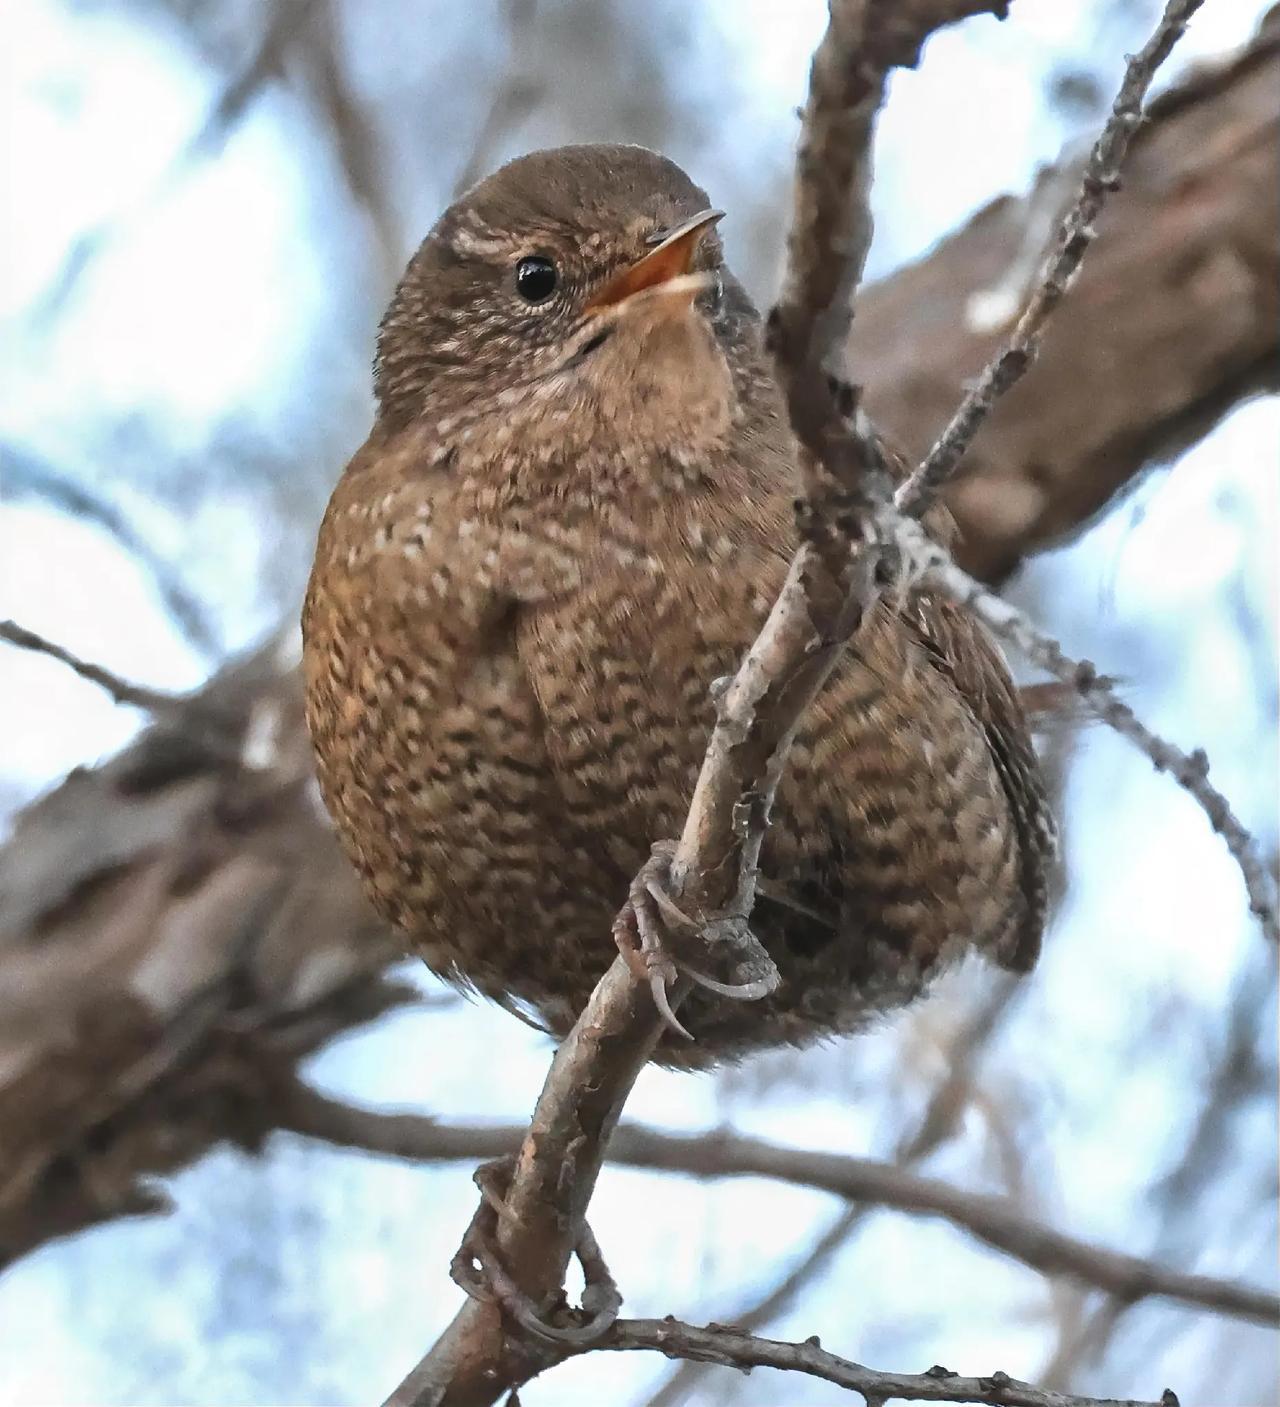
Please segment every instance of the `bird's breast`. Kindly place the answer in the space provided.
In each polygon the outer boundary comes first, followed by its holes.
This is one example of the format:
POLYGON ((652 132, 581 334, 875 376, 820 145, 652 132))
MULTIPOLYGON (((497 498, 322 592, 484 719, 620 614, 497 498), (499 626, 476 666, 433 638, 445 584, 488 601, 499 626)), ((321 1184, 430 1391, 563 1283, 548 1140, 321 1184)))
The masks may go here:
POLYGON ((521 613, 518 649, 544 721, 546 745, 559 784, 582 824, 593 829, 608 828, 627 852, 627 862, 642 856, 649 840, 678 829, 715 716, 709 687, 715 679, 733 671, 767 611, 783 565, 749 548, 735 548, 727 537, 690 551, 687 540, 675 541, 622 569, 606 555, 594 560, 579 591, 521 613))

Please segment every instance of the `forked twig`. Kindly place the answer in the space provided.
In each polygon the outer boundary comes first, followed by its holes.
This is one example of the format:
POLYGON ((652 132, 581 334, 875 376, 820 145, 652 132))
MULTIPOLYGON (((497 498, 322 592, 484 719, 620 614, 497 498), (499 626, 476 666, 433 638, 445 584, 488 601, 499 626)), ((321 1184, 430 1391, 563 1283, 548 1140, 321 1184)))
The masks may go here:
POLYGON ((1121 165, 1142 119, 1143 102, 1156 72, 1168 56, 1204 0, 1170 0, 1156 28, 1138 53, 1130 57, 1111 114, 1088 157, 1077 197, 1060 222, 1051 252, 1040 280, 1004 346, 972 386, 922 462, 897 491, 894 504, 900 511, 917 517, 934 498, 941 485, 953 476, 962 458, 999 397, 1020 379, 1035 358, 1047 321, 1071 285, 1096 234, 1094 225, 1108 194, 1119 187, 1121 165))
POLYGON ((965 573, 944 550, 925 535, 917 523, 902 519, 897 527, 906 552, 924 573, 923 584, 932 585, 979 616, 998 637, 1015 647, 1033 663, 1071 687, 1103 722, 1133 743, 1159 771, 1166 772, 1196 800, 1227 847, 1243 878, 1252 913, 1272 943, 1280 943, 1274 883, 1252 834, 1235 815, 1227 799, 1208 781, 1209 760, 1201 748, 1187 753, 1149 729, 1120 696, 1113 681, 1100 673, 1090 661, 1070 659, 1056 640, 1038 628, 1024 613, 965 573))

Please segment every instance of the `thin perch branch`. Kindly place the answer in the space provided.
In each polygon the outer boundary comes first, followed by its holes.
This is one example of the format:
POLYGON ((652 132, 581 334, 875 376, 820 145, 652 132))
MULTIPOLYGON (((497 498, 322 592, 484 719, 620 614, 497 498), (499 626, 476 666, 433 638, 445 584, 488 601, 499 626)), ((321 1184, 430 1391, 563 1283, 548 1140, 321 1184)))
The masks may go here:
POLYGON ((179 731, 198 736, 216 752, 235 757, 234 736, 240 729, 240 721, 231 714, 221 712, 203 694, 177 695, 133 683, 103 666, 83 659, 68 649, 10 619, 0 620, 0 640, 24 650, 51 658, 66 666, 78 676, 104 690, 117 704, 144 710, 159 722, 170 725, 179 731))
MULTIPOLYGON (((794 731, 839 657, 844 644, 885 588, 880 567, 893 536, 879 496, 884 467, 879 463, 873 434, 857 422, 856 397, 822 361, 827 327, 848 314, 816 300, 785 301, 770 319, 770 342, 790 417, 802 447, 809 502, 801 516, 801 544, 775 605, 718 705, 718 715, 671 870, 675 894, 686 912, 745 916, 751 910, 759 849, 794 731)), ((557 1313, 564 1273, 603 1159, 603 1151, 631 1087, 655 1047, 661 1028, 655 1004, 620 957, 604 976, 554 1060, 519 1154, 496 1236, 499 1254, 510 1280, 542 1315, 557 1313)), ((471 1300, 390 1400, 392 1407, 455 1407, 455 1404, 486 1404, 564 1356, 564 1351, 505 1324, 496 1304, 471 1300)), ((824 84, 816 73, 800 149, 808 149, 830 115, 827 108, 882 90, 884 73, 920 44, 934 28, 974 11, 973 0, 835 0, 825 47, 832 73, 870 70, 874 81, 864 91, 824 84), (900 48, 903 33, 915 34, 915 48, 900 48)), ((818 242, 797 239, 784 288, 793 290, 820 269, 831 299, 848 299, 863 251, 856 243, 840 243, 838 232, 859 230, 860 190, 856 157, 844 169, 849 185, 824 194, 834 198, 835 219, 818 242)), ((811 195, 821 205, 823 172, 801 161, 797 211, 811 195)), ((1176 31, 1148 47, 1150 73, 1176 39, 1176 31)), ((683 996, 680 986, 671 994, 673 1006, 683 996)), ((1170 10, 1191 12, 1191 0, 1170 10)))
POLYGON ((801 453, 800 466, 806 501, 799 524, 802 539, 822 556, 822 573, 805 572, 807 598, 836 619, 828 633, 848 638, 860 618, 860 611, 838 608, 853 595, 862 609, 871 604, 878 551, 849 554, 849 541, 874 542, 873 522, 890 497, 891 481, 855 413, 858 393, 845 375, 845 353, 856 291, 873 234, 870 195, 874 125, 893 68, 915 66, 926 38, 945 25, 983 12, 1005 16, 1008 0, 831 0, 829 26, 813 57, 798 149, 792 214, 783 287, 767 321, 767 343, 801 453))
MULTIPOLYGON (((893 1166, 910 1168, 953 1136, 958 1122, 970 1106, 975 1089, 975 1068, 1011 1003, 1015 979, 1008 975, 996 980, 956 1034, 938 1050, 946 1074, 934 1087, 924 1110, 910 1131, 903 1129, 893 1153, 893 1166)), ((755 1332, 768 1328, 857 1231, 874 1209, 874 1203, 860 1198, 850 1202, 806 1254, 799 1258, 781 1281, 759 1300, 735 1310, 728 1321, 741 1329, 755 1332)), ((684 1402, 709 1365, 688 1359, 681 1363, 648 1400, 645 1407, 671 1407, 684 1402)))
POLYGON ((895 1399, 951 1403, 982 1403, 997 1407, 1179 1407, 1177 1396, 1167 1388, 1157 1402, 1088 1398, 1040 1390, 997 1370, 985 1377, 964 1377, 938 1365, 921 1374, 898 1374, 870 1369, 825 1350, 816 1336, 797 1344, 757 1337, 727 1326, 713 1324, 701 1328, 668 1318, 661 1320, 621 1320, 597 1347, 625 1351, 653 1349, 670 1357, 717 1363, 747 1371, 760 1366, 804 1373, 862 1394, 869 1407, 878 1407, 895 1399))
MULTIPOLYGON (((1109 193, 1119 187, 1121 164, 1142 118, 1142 105, 1152 80, 1204 0, 1169 0, 1157 28, 1138 54, 1131 56, 1111 114, 1088 157, 1077 197, 1060 222, 1042 277, 1006 343, 965 397, 924 460, 896 491, 893 504, 899 513, 919 516, 933 501, 940 486, 953 477, 966 451, 997 401, 1023 375, 1035 358, 1047 321, 1071 285, 1095 236, 1094 223, 1109 193)), ((980 616, 997 635, 1019 648, 1029 659, 1076 691, 1100 719, 1129 740, 1194 797, 1226 844, 1242 875, 1252 910, 1270 941, 1280 942, 1274 886, 1252 836, 1236 817, 1225 797, 1208 782, 1208 759, 1200 749, 1188 755, 1147 728, 1090 662, 1070 660, 1055 641, 1009 604, 963 572, 949 554, 909 523, 897 522, 891 529, 917 572, 927 567, 925 579, 980 616)))
POLYGON ((1069 658, 1059 644, 1007 601, 993 593, 962 571, 944 550, 931 541, 916 524, 902 519, 896 527, 915 566, 924 569, 924 580, 979 616, 995 634, 1022 652, 1033 663, 1070 686, 1102 721, 1134 744, 1158 770, 1167 773, 1196 800, 1227 847, 1241 873, 1252 912, 1270 941, 1280 944, 1280 929, 1274 883, 1253 836, 1234 814, 1227 799, 1208 781, 1209 760, 1200 748, 1188 754, 1150 730, 1120 697, 1114 684, 1089 661, 1069 658))
POLYGON ((717 1325, 698 1327, 670 1318, 659 1320, 620 1320, 594 1347, 619 1351, 656 1350, 672 1358, 716 1363, 748 1371, 761 1366, 806 1374, 861 1394, 869 1407, 880 1407, 895 1399, 928 1402, 989 1404, 993 1407, 1179 1407, 1176 1395, 1167 1388, 1156 1402, 1087 1398, 1042 1390, 997 1370, 984 1377, 964 1377, 938 1365, 921 1374, 900 1374, 870 1369, 824 1349, 816 1336, 798 1344, 757 1337, 732 1327, 717 1325))
MULTIPOLYGON (((876 551, 849 552, 866 522, 856 516, 802 542, 775 606, 718 705, 718 717, 671 868, 675 894, 687 911, 704 915, 749 912, 764 829, 792 738, 804 709, 821 687, 865 608, 877 597, 876 551), (842 549, 831 550, 836 535, 846 534, 842 549)), ((620 957, 602 979, 552 1064, 516 1164, 499 1227, 496 1247, 515 1286, 544 1312, 553 1312, 574 1243, 599 1172, 606 1144, 633 1083, 658 1042, 662 1027, 653 999, 620 957)), ((555 1358, 547 1346, 512 1333, 493 1304, 470 1301, 389 1401, 395 1407, 438 1407, 489 1403, 555 1358)), ((973 12, 973 0, 933 1, 918 6, 933 28, 973 12)), ((808 353, 816 337, 801 317, 792 328, 790 346, 808 353)), ((884 17, 916 6, 869 4, 881 19, 880 38, 897 29, 884 17)), ((830 247, 819 255, 843 265, 856 251, 830 247)), ((842 63, 851 69, 876 57, 845 50, 842 63)), ((905 51, 886 44, 879 52, 887 66, 905 51)), ((805 116, 806 131, 822 119, 816 104, 805 116)), ((848 290, 854 279, 840 272, 832 286, 848 290)), ((835 465, 825 465, 835 482, 848 482, 835 465)), ((845 423, 844 442, 860 452, 845 423)), ((672 1006, 684 996, 679 984, 671 994, 672 1006)), ((790 377, 786 384, 799 388, 809 381, 790 377)), ((858 11, 856 0, 837 8, 858 11)), ((843 32, 851 44, 858 27, 843 32)), ((793 408, 792 422, 807 420, 793 408)))
POLYGON ((1143 48, 1130 58, 1110 117, 1090 152, 1077 197, 1059 224, 1054 248, 1039 283, 1004 347, 969 391, 924 460, 898 490, 894 500, 899 511, 917 516, 929 505, 941 484, 951 477, 998 398, 1020 379, 1035 357, 1047 321, 1070 286, 1096 233, 1094 224, 1109 192, 1119 188, 1121 167, 1133 135, 1142 121, 1142 105, 1155 73, 1167 57, 1204 0, 1169 0, 1159 24, 1143 48))
POLYGON ((872 234, 870 195, 874 125, 891 69, 916 66, 924 40, 945 25, 983 13, 1006 16, 1007 0, 832 0, 829 26, 813 57, 797 155, 797 167, 784 282, 774 312, 777 339, 789 366, 822 368, 845 343, 852 314, 852 296, 863 269, 872 234))
POLYGON ((937 29, 980 12, 1005 13, 1006 0, 833 0, 828 28, 814 57, 800 139, 793 216, 783 290, 769 317, 767 339, 793 430, 799 441, 806 496, 799 515, 801 545, 773 609, 718 704, 718 715, 672 867, 673 889, 691 911, 749 914, 754 898, 759 852, 773 801, 796 728, 883 587, 877 572, 884 549, 876 528, 888 496, 888 477, 876 442, 854 414, 856 397, 834 364, 846 339, 852 299, 870 238, 869 187, 873 120, 892 68, 915 65, 924 41, 937 29))
POLYGON ((128 515, 112 502, 36 455, 30 448, 0 443, 0 500, 20 501, 26 497, 52 505, 68 516, 93 525, 109 535, 149 575, 152 586, 185 639, 208 660, 218 659, 224 652, 219 629, 201 601, 182 582, 180 572, 129 522, 128 515))

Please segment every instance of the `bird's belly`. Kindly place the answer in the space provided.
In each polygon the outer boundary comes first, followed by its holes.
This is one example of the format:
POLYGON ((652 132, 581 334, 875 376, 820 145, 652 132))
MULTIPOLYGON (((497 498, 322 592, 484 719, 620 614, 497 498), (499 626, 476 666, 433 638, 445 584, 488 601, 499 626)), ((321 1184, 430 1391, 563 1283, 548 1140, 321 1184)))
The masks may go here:
MULTIPOLYGON (((574 602, 522 615, 505 641, 447 683, 372 659, 326 703, 324 680, 309 681, 322 787, 348 848, 381 912, 404 930, 432 967, 507 1002, 513 997, 537 1009, 554 1029, 566 1030, 611 957, 610 921, 651 842, 679 834, 714 717, 710 682, 735 668, 752 621, 730 627, 732 612, 690 613, 658 597, 610 604, 574 602)), ((980 730, 949 682, 902 651, 881 650, 873 666, 852 650, 805 720, 761 857, 765 889, 752 922, 782 969, 783 986, 769 1001, 751 1006, 694 999, 688 1018, 699 1045, 659 1057, 689 1064, 858 1026, 870 1012, 908 1001, 947 959, 969 945, 992 945, 1015 911, 1016 857, 1004 795, 980 730)))
POLYGON ((700 612, 684 592, 650 581, 630 584, 627 594, 584 596, 532 614, 522 631, 521 648, 544 720, 546 744, 566 806, 582 830, 598 839, 622 885, 633 874, 654 842, 680 833, 715 715, 710 686, 716 678, 734 672, 756 625, 745 602, 735 611, 700 612))
MULTIPOLYGON (((753 923, 782 970, 783 986, 771 1000, 751 1007, 697 998, 688 1021, 701 1042, 690 1061, 856 1027, 871 1014, 917 996, 929 977, 968 948, 994 949, 1020 914, 1017 848, 1005 793, 981 728, 954 686, 889 625, 850 650, 810 713, 799 735, 762 851, 765 892, 753 923)), ((746 642, 740 629, 718 635, 707 617, 676 618, 652 600, 646 610, 560 611, 521 651, 531 658, 552 763, 574 815, 607 847, 619 879, 639 866, 653 841, 679 835, 714 717, 709 684, 735 668, 746 642)))
POLYGON ((320 677, 309 681, 308 697, 322 792, 369 895, 382 915, 407 934, 414 949, 441 975, 462 980, 500 1000, 518 998, 564 1021, 566 991, 586 995, 608 961, 610 907, 594 857, 587 854, 558 800, 553 773, 543 743, 542 720, 512 643, 506 642, 443 679, 422 654, 422 664, 365 657, 337 687, 320 677))

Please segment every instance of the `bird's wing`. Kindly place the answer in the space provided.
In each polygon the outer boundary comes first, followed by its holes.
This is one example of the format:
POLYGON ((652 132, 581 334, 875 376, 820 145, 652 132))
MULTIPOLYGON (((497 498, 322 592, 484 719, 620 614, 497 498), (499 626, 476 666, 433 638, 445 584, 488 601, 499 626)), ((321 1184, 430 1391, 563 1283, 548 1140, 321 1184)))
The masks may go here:
POLYGON ((922 593, 903 614, 934 666, 950 678, 981 727, 1006 795, 1019 844, 1021 884, 1027 907, 1024 919, 997 958, 1005 966, 1016 971, 1029 971, 1038 956, 1047 907, 1049 876, 1057 854, 1057 832, 1020 699, 999 649, 979 621, 949 600, 922 593))

